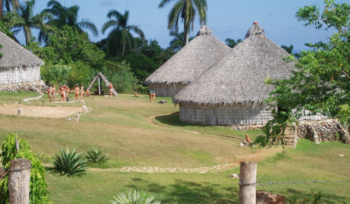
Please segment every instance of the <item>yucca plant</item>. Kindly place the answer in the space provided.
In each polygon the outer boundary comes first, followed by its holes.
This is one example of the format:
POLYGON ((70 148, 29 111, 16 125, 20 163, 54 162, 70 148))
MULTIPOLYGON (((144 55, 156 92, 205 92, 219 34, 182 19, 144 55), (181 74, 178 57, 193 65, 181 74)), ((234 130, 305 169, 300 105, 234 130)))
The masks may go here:
POLYGON ((115 198, 110 202, 113 204, 159 204, 162 202, 158 200, 156 201, 154 201, 154 197, 153 195, 146 192, 135 190, 134 192, 128 191, 125 193, 122 192, 117 195, 117 197, 113 197, 115 198))
POLYGON ((61 147, 60 152, 55 154, 57 155, 53 156, 54 161, 52 162, 53 166, 54 167, 49 167, 48 169, 54 172, 60 173, 61 177, 62 176, 66 175, 70 177, 73 176, 78 176, 84 174, 85 174, 86 168, 86 163, 87 161, 83 158, 82 153, 76 153, 75 147, 71 152, 67 147, 65 152, 61 147))
POLYGON ((44 161, 47 157, 45 154, 37 152, 38 153, 34 153, 34 154, 41 162, 45 162, 44 161))
POLYGON ((91 148, 91 149, 87 151, 87 153, 86 157, 85 157, 88 162, 89 163, 93 165, 96 164, 100 164, 106 161, 107 160, 106 155, 107 157, 108 153, 103 152, 103 148, 95 147, 97 148, 91 148))

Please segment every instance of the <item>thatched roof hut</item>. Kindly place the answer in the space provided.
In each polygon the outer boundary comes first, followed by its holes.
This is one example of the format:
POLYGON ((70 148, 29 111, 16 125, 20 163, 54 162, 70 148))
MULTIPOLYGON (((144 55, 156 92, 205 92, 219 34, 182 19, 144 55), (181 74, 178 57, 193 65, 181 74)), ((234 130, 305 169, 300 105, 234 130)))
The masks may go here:
POLYGON ((225 55, 231 51, 231 48, 212 35, 212 31, 207 26, 203 26, 198 33, 196 37, 164 64, 145 80, 145 84, 150 85, 150 90, 154 90, 158 96, 167 96, 171 97, 173 96, 187 85, 193 81, 200 75, 206 71, 225 55))
POLYGON ((180 105, 180 120, 188 122, 215 125, 235 125, 239 126, 248 125, 264 125, 267 121, 271 119, 271 111, 267 110, 263 100, 269 97, 269 93, 275 88, 272 86, 266 86, 264 80, 269 77, 276 79, 283 79, 287 78, 291 75, 291 71, 295 69, 294 63, 287 63, 282 59, 290 55, 286 51, 263 35, 265 32, 255 21, 253 25, 248 31, 245 40, 240 43, 227 55, 221 59, 218 63, 181 91, 173 98, 173 102, 180 105))
POLYGON ((44 63, 43 61, 22 46, 10 38, 6 35, 0 31, 0 43, 3 47, 0 51, 4 56, 0 59, 0 84, 13 84, 27 82, 35 82, 40 81, 40 68, 44 63))

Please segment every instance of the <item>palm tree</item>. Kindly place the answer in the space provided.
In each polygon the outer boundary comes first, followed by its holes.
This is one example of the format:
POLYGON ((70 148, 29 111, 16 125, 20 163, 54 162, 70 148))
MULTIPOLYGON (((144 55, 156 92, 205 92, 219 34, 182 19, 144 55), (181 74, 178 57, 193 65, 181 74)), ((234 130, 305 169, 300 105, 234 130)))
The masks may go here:
POLYGON ((17 29, 17 30, 13 32, 18 32, 18 30, 23 29, 25 34, 26 45, 28 45, 32 37, 31 27, 32 28, 36 28, 41 30, 45 30, 47 27, 45 24, 44 20, 51 18, 49 17, 51 16, 44 12, 36 15, 34 17, 33 12, 33 10, 35 2, 35 0, 31 0, 23 4, 17 9, 17 13, 10 13, 6 14, 4 18, 9 24, 11 28, 13 28, 17 29))
POLYGON ((18 0, 0 0, 0 18, 2 18, 4 14, 4 7, 6 7, 7 12, 11 12, 11 10, 10 5, 12 8, 12 12, 16 12, 17 8, 19 7, 19 3, 18 0))
POLYGON ((127 9, 123 15, 116 10, 112 10, 108 12, 107 16, 110 20, 105 23, 102 28, 102 33, 105 33, 106 29, 112 28, 112 29, 107 38, 108 39, 107 48, 111 55, 122 55, 122 56, 126 53, 131 51, 132 49, 136 49, 137 43, 131 32, 135 33, 142 41, 146 39, 143 32, 138 26, 128 24, 129 16, 129 12, 127 9), (114 17, 116 19, 111 19, 114 17))
MULTIPOLYGON (((184 41, 185 37, 185 33, 183 32, 179 33, 174 31, 172 31, 168 34, 174 38, 170 41, 170 43, 169 48, 175 50, 173 51, 178 51, 180 50, 185 46, 184 41)), ((195 37, 190 37, 189 40, 190 41, 195 37)))
POLYGON ((282 45, 281 48, 282 48, 287 52, 290 54, 292 54, 293 50, 294 46, 293 48, 293 45, 290 45, 289 47, 285 45, 282 45))
MULTIPOLYGON (((207 12, 206 14, 207 6, 207 0, 177 0, 177 1, 170 11, 168 18, 168 29, 171 30, 178 31, 179 21, 181 16, 181 19, 184 23, 184 32, 185 34, 184 43, 186 46, 189 40, 188 35, 191 29, 192 31, 194 27, 194 22, 197 11, 198 13, 200 24, 201 26, 205 24, 206 24, 207 12)), ((158 7, 162 8, 173 1, 174 0, 161 0, 161 2, 158 7)))
MULTIPOLYGON (((83 32, 83 29, 86 29, 92 32, 93 35, 96 36, 98 35, 98 30, 95 25, 94 23, 87 19, 82 19, 79 23, 78 20, 78 15, 79 9, 80 7, 76 5, 75 6, 67 7, 61 5, 58 1, 54 0, 50 0, 47 5, 48 8, 43 11, 50 14, 54 17, 48 21, 47 24, 54 27, 61 28, 66 25, 73 27, 79 31, 79 32, 83 32)), ((42 41, 43 39, 47 39, 47 33, 41 32, 39 34, 39 41, 42 41)))
POLYGON ((233 39, 229 38, 228 37, 225 41, 228 46, 232 48, 233 48, 237 45, 243 40, 239 39, 236 41, 233 39))

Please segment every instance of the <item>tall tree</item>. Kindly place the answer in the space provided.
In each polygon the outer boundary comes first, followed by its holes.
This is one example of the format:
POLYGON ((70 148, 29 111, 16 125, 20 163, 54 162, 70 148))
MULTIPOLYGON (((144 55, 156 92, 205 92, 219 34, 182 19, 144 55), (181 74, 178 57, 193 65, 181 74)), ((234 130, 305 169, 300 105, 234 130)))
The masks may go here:
POLYGON ((116 10, 112 10, 108 12, 107 16, 110 20, 105 23, 102 28, 102 33, 105 33, 106 29, 112 28, 111 32, 108 34, 107 49, 110 55, 114 56, 119 55, 123 55, 130 52, 134 49, 136 49, 137 44, 136 40, 131 33, 132 32, 139 36, 142 41, 146 39, 143 32, 138 26, 134 25, 128 25, 129 17, 129 11, 127 10, 122 14, 116 10))
POLYGON ((237 45, 243 40, 239 39, 236 41, 233 39, 229 38, 228 37, 225 41, 228 46, 232 48, 233 48, 237 45))
MULTIPOLYGON (((305 25, 315 25, 317 29, 326 25, 327 29, 332 27, 338 30, 338 33, 334 33, 327 42, 323 42, 316 46, 309 44, 315 49, 307 51, 302 51, 299 59, 296 61, 292 55, 288 58, 296 63, 296 70, 291 75, 289 79, 282 80, 266 79, 267 84, 273 85, 277 88, 270 94, 270 98, 266 100, 272 107, 274 117, 263 129, 267 137, 261 138, 257 142, 263 146, 268 146, 284 144, 284 132, 287 126, 293 125, 301 117, 305 115, 314 115, 318 113, 333 118, 339 119, 346 128, 350 123, 350 108, 349 104, 350 98, 350 46, 349 42, 350 38, 350 5, 346 4, 335 4, 333 0, 325 0, 326 6, 323 12, 317 6, 307 6, 299 9, 296 15, 299 20, 306 22, 305 25), (279 111, 276 110, 278 106, 279 111)), ((345 143, 350 144, 350 138, 344 137, 339 139, 345 143)))
POLYGON ((25 34, 26 45, 28 45, 32 37, 31 27, 32 28, 36 28, 42 30, 46 30, 47 26, 45 24, 44 20, 51 18, 49 17, 51 16, 44 12, 36 15, 33 14, 34 4, 35 4, 35 0, 30 0, 23 4, 17 9, 17 13, 8 13, 4 18, 5 21, 7 21, 11 28, 19 29, 23 29, 23 30, 25 34))
MULTIPOLYGON (((93 35, 96 36, 98 35, 98 30, 95 25, 94 23, 87 19, 83 19, 80 21, 78 21, 78 15, 80 7, 76 5, 75 6, 67 7, 61 5, 58 1, 54 0, 50 0, 47 4, 48 9, 43 10, 50 14, 54 17, 48 21, 47 24, 58 28, 63 28, 63 26, 67 25, 76 29, 81 33, 82 33, 84 28, 92 32, 93 35)), ((39 40, 41 41, 47 39, 47 33, 43 32, 39 32, 39 40)))
MULTIPOLYGON (((179 33, 174 31, 170 31, 169 35, 173 37, 174 38, 170 41, 169 46, 169 48, 175 50, 173 51, 178 51, 182 49, 185 45, 184 43, 185 39, 185 33, 183 32, 179 33)), ((189 40, 190 41, 195 37, 190 37, 189 40)))
POLYGON ((16 11, 20 4, 19 4, 18 0, 0 0, 0 18, 2 18, 4 14, 4 7, 5 7, 7 12, 16 12, 16 11), (11 9, 12 7, 12 11, 11 9))
MULTIPOLYGON (((206 12, 207 8, 207 0, 177 0, 177 1, 172 8, 168 16, 168 29, 171 30, 178 32, 180 17, 184 24, 184 32, 185 34, 184 43, 186 46, 189 41, 188 35, 191 29, 192 30, 193 30, 196 13, 198 12, 199 19, 200 23, 201 26, 205 24, 206 24, 207 14, 206 12)), ((172 0, 161 0, 161 2, 158 7, 161 8, 165 7, 165 6, 170 3, 174 1, 172 0)))
POLYGON ((288 46, 284 45, 282 45, 281 48, 282 48, 287 52, 290 54, 294 54, 292 53, 293 51, 293 47, 294 49, 293 45, 288 46))

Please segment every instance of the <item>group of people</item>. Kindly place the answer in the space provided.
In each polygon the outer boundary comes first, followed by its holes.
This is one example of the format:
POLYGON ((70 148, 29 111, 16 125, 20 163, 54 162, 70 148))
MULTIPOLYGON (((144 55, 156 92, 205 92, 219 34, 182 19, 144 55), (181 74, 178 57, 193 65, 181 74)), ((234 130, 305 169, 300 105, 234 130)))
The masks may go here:
POLYGON ((49 87, 48 90, 48 96, 50 100, 50 102, 54 101, 55 102, 56 100, 55 95, 56 93, 60 93, 61 98, 60 101, 62 102, 67 101, 65 102, 69 102, 69 93, 75 93, 75 101, 83 101, 84 99, 84 95, 85 93, 86 98, 90 96, 90 92, 88 88, 84 93, 84 89, 84 87, 82 83, 79 89, 78 83, 72 91, 67 85, 60 85, 60 89, 56 90, 55 85, 49 87), (80 95, 80 100, 79 98, 80 95))

